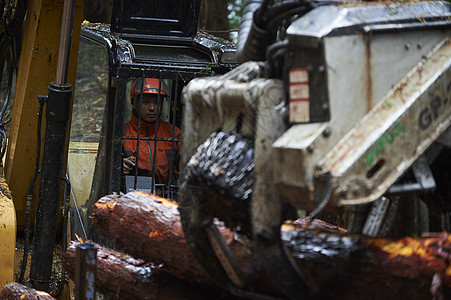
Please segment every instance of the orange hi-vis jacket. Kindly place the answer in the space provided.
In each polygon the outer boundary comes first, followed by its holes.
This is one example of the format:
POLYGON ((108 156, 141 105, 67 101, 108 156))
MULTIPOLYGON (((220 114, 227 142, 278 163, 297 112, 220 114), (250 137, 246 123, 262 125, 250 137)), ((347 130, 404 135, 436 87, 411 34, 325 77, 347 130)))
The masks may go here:
MULTIPOLYGON (((156 156, 154 150, 155 141, 149 140, 139 140, 139 151, 137 145, 138 140, 124 139, 123 142, 124 149, 132 152, 136 162, 139 176, 152 176, 152 158, 155 157, 155 183, 160 184, 167 184, 170 170, 169 161, 174 162, 177 154, 181 155, 181 143, 174 141, 157 141, 156 156), (170 148, 173 143, 173 149, 170 148)), ((177 127, 170 124, 162 120, 158 120, 158 138, 165 139, 171 139, 174 129, 174 139, 181 140, 181 130, 177 127)), ((137 138, 138 132, 138 117, 132 114, 131 120, 124 125, 124 136, 137 138)), ((155 134, 156 122, 152 123, 141 121, 140 134, 140 138, 155 138, 155 134)), ((173 174, 178 174, 179 166, 172 165, 173 174)), ((135 173, 132 171, 131 176, 135 173)), ((177 182, 171 182, 175 184, 177 182)))

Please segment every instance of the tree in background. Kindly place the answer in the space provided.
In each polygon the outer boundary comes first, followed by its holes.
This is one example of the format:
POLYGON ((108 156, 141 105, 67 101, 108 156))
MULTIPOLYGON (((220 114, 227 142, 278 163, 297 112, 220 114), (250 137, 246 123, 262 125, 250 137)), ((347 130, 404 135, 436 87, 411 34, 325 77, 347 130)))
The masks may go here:
POLYGON ((201 0, 201 10, 199 23, 199 27, 204 30, 218 37, 226 39, 230 39, 230 26, 228 20, 228 0, 201 0))
MULTIPOLYGON (((236 41, 236 39, 243 7, 245 3, 245 0, 201 0, 201 8, 199 24, 199 28, 213 35, 229 40, 236 41)), ((90 0, 88 1, 84 1, 83 19, 93 23, 110 23, 111 19, 111 12, 113 0, 90 0)))
POLYGON ((230 40, 235 41, 236 39, 243 8, 246 0, 201 0, 201 11, 200 15, 199 28, 208 32, 213 35, 230 40))
POLYGON ((84 1, 83 14, 83 20, 86 20, 92 23, 110 23, 111 19, 111 13, 113 2, 113 0, 90 0, 84 1))

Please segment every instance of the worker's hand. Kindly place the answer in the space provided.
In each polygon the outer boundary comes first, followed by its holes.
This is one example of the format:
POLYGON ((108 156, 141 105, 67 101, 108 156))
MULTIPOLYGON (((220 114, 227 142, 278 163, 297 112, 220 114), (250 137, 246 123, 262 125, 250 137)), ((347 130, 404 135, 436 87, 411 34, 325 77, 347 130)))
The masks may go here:
POLYGON ((132 171, 135 166, 135 159, 132 157, 128 157, 123 159, 123 170, 124 174, 128 174, 132 171))

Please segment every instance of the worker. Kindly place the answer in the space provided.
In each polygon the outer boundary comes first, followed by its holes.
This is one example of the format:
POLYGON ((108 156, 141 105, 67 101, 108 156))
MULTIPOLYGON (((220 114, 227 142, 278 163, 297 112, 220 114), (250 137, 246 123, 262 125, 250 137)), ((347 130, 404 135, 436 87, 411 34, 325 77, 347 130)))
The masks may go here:
POLYGON ((181 130, 177 127, 159 118, 163 101, 168 95, 164 90, 158 79, 152 78, 137 78, 131 87, 130 100, 133 108, 130 121, 125 124, 124 129, 124 136, 129 137, 137 137, 139 132, 140 137, 138 149, 138 141, 135 139, 123 139, 123 144, 125 156, 123 160, 123 173, 126 174, 134 175, 134 168, 138 166, 137 175, 151 177, 153 173, 151 165, 155 164, 155 183, 167 185, 170 178, 171 184, 176 184, 178 169, 178 163, 180 159, 181 149, 181 130), (156 137, 155 132, 157 128, 158 132, 156 146, 156 156, 155 153, 155 144, 154 140, 148 140, 156 137), (142 93, 142 104, 140 109, 140 103, 141 91, 142 93), (141 116, 141 123, 139 127, 139 111, 141 116), (151 158, 155 158, 154 163, 151 158))

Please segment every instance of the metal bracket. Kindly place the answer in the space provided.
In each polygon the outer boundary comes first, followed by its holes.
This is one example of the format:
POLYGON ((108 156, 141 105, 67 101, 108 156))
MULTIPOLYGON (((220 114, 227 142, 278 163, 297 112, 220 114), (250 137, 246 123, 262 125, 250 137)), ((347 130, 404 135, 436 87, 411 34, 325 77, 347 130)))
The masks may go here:
POLYGON ((431 171, 425 155, 421 155, 417 160, 412 166, 412 170, 417 182, 413 183, 399 184, 394 185, 390 187, 387 194, 390 195, 394 195, 424 192, 435 190, 436 186, 435 180, 431 171))
POLYGON ((390 205, 390 199, 385 197, 381 197, 373 203, 370 212, 362 230, 362 234, 371 237, 377 237, 383 224, 384 219, 390 205))

